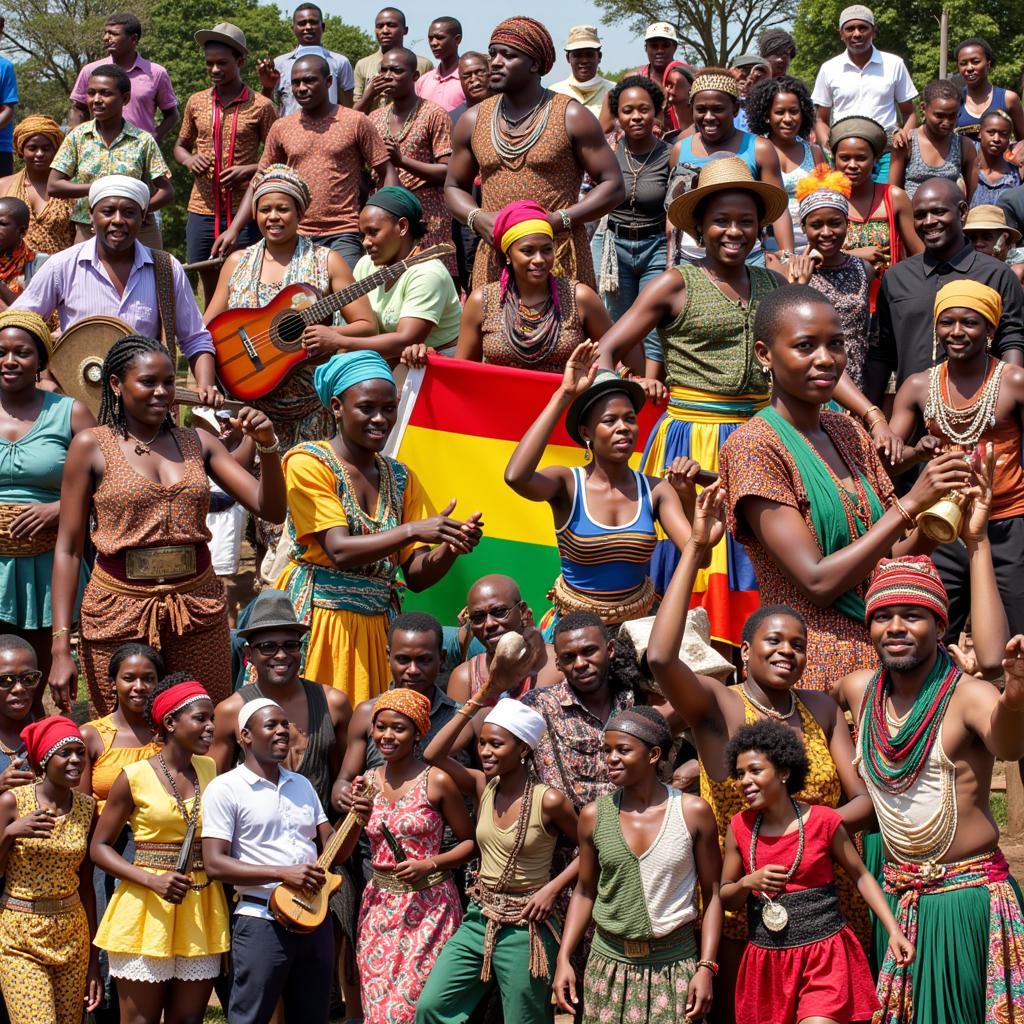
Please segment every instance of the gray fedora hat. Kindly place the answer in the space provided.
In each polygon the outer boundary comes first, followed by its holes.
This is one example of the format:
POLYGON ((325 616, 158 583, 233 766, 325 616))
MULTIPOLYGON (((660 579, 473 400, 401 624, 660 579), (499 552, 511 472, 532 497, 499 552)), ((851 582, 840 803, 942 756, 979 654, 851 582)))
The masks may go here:
POLYGON ((283 591, 275 589, 265 589, 259 594, 252 605, 247 627, 237 631, 237 635, 248 641, 254 635, 260 632, 285 629, 300 633, 307 633, 309 627, 299 622, 295 614, 290 597, 283 591))
POLYGON ((199 30, 194 35, 195 41, 202 46, 208 43, 219 43, 229 46, 244 57, 248 52, 246 38, 243 31, 232 23, 224 22, 218 24, 211 30, 199 30))

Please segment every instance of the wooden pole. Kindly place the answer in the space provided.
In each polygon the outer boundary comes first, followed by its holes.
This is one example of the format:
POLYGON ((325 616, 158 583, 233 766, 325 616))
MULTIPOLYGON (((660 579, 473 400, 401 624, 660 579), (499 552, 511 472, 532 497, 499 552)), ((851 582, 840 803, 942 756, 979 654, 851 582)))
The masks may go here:
POLYGON ((1024 835, 1024 784, 1021 777, 1020 765, 1016 762, 1007 762, 1005 766, 1007 813, 1007 835, 1018 836, 1024 835))
POLYGON ((949 18, 947 8, 943 5, 940 21, 940 41, 939 72, 938 77, 944 80, 947 76, 948 46, 949 18))

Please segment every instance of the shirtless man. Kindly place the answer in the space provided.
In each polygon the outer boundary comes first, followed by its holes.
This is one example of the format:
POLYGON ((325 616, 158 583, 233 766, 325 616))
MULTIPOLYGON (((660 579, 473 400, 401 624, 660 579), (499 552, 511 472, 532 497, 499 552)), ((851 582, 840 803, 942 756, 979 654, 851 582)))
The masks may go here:
POLYGON ((255 670, 256 682, 245 686, 218 704, 215 714, 214 740, 210 752, 221 774, 234 767, 241 753, 237 725, 239 711, 247 701, 262 697, 273 699, 285 710, 289 723, 289 753, 281 767, 305 776, 312 784, 325 809, 329 811, 330 785, 340 768, 345 749, 347 729, 352 712, 348 699, 341 691, 304 680, 299 676, 301 638, 309 628, 297 622, 290 600, 283 591, 263 590, 254 604, 248 627, 238 632, 246 640, 246 657, 255 670))
POLYGON ((878 669, 853 672, 838 682, 838 694, 860 725, 856 764, 874 804, 884 845, 884 889, 902 927, 926 935, 910 973, 885 956, 878 986, 884 1020, 908 1024, 1009 1020, 1016 1016, 1009 981, 1012 971, 1024 970, 1018 945, 1006 939, 1024 930, 1024 920, 989 805, 994 760, 1015 760, 1024 755, 1024 635, 1006 642, 1007 630, 998 593, 987 532, 991 484, 980 486, 962 531, 970 566, 971 618, 979 670, 986 677, 1005 672, 1005 689, 960 673, 940 643, 948 618, 948 598, 933 561, 920 555, 881 561, 866 594, 866 617, 881 664, 878 669))
MULTIPOLYGON (((491 664, 499 639, 508 632, 521 633, 532 624, 532 613, 523 600, 518 585, 508 576, 495 574, 482 577, 471 587, 467 595, 466 614, 471 632, 487 649, 485 653, 474 657, 456 667, 451 674, 448 686, 448 695, 459 704, 465 703, 478 691, 488 677, 491 664)), ((508 695, 520 698, 531 689, 547 687, 562 681, 563 677, 555 662, 554 649, 547 644, 547 663, 538 674, 529 676, 519 692, 508 695)), ((496 704, 497 696, 489 701, 489 705, 496 704)))

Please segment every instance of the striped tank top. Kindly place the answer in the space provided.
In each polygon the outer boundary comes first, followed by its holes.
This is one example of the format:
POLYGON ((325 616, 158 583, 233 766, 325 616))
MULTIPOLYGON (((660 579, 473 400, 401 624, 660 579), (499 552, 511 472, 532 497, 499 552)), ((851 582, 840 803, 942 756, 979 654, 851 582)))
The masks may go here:
POLYGON ((614 600, 637 590, 649 575, 651 559, 657 542, 653 505, 648 480, 640 472, 634 471, 638 496, 636 514, 630 522, 618 527, 607 526, 594 520, 587 507, 584 469, 577 467, 573 469, 575 493, 568 521, 556 531, 563 580, 575 590, 606 600, 614 600))

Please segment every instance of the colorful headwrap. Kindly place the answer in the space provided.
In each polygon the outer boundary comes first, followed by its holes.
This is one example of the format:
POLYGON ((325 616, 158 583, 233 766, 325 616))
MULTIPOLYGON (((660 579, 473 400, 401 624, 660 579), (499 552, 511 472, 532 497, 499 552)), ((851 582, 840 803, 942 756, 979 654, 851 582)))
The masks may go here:
POLYGON ((663 754, 667 755, 672 744, 672 736, 667 721, 659 714, 660 721, 633 709, 629 709, 619 713, 605 725, 605 732, 613 731, 620 732, 633 736, 651 747, 659 747, 663 754))
POLYGON ((514 242, 530 234, 543 234, 553 238, 554 232, 548 220, 548 211, 535 201, 526 199, 512 202, 501 209, 496 216, 493 233, 494 239, 502 253, 506 253, 514 242))
POLYGON ((425 695, 407 687, 398 687, 385 692, 378 699, 373 710, 373 720, 383 711, 390 710, 408 717, 414 724, 421 737, 425 737, 430 731, 430 718, 431 702, 425 695))
POLYGON ((556 57, 555 47, 550 33, 542 23, 529 17, 512 17, 503 21, 496 26, 491 35, 489 46, 505 45, 528 55, 538 61, 541 75, 546 75, 553 68, 556 57))
POLYGON ((30 723, 19 733, 26 747, 29 762, 35 771, 41 772, 52 755, 63 746, 71 742, 82 742, 82 736, 78 726, 69 718, 62 716, 49 716, 30 723))
POLYGON ((300 218, 311 204, 311 193, 308 185, 292 168, 280 163, 270 165, 255 176, 252 203, 252 210, 255 217, 257 202, 263 195, 274 192, 286 194, 294 200, 298 208, 300 218))
POLYGON ((151 196, 149 186, 144 182, 136 178, 120 174, 110 174, 96 179, 91 184, 88 194, 88 205, 90 210, 102 200, 109 197, 121 197, 134 201, 145 214, 148 208, 151 196))
POLYGON ((43 115, 33 114, 26 117, 14 128, 13 135, 14 152, 21 155, 24 144, 32 137, 36 135, 42 135, 51 139, 58 149, 64 138, 64 134, 59 125, 53 118, 43 115))
POLYGON ((212 699, 202 684, 194 680, 188 680, 170 687, 159 694, 154 700, 151 713, 152 723, 157 729, 161 728, 164 718, 191 704, 204 699, 208 700, 212 699))
POLYGON ((724 93, 738 100, 740 96, 740 90, 738 82, 730 75, 718 72, 698 71, 692 82, 690 92, 691 105, 695 95, 703 91, 716 91, 724 93))
POLYGON ((415 224, 421 223, 423 218, 423 209, 420 201, 411 190, 398 186, 386 186, 381 188, 368 198, 365 205, 378 207, 398 218, 404 218, 415 224))
POLYGON ((801 222, 814 210, 822 208, 831 208, 840 210, 843 214, 848 216, 849 208, 849 197, 852 192, 852 184, 844 173, 832 170, 827 164, 819 164, 807 175, 798 181, 795 190, 795 197, 799 203, 799 218, 801 222))
POLYGON ((368 380, 383 379, 394 385, 395 380, 391 370, 386 361, 375 351, 364 350, 336 354, 315 369, 313 376, 314 388, 321 402, 325 407, 329 407, 332 398, 340 395, 349 388, 368 380))
POLYGON ((532 749, 536 749, 546 729, 545 721, 542 715, 518 700, 505 697, 500 699, 485 718, 485 724, 491 724, 504 729, 523 742, 527 743, 532 749))
POLYGON ((1002 312, 1002 301, 1000 293, 985 285, 969 279, 960 279, 949 282, 940 289, 936 295, 934 306, 934 315, 936 319, 945 310, 952 308, 969 308, 979 313, 995 326, 999 325, 1002 312))
POLYGON ((927 556, 904 556, 898 558, 881 560, 872 577, 865 597, 866 605, 865 619, 868 624, 876 610, 895 605, 907 605, 923 607, 935 614, 943 630, 948 622, 948 595, 933 560, 927 556))
POLYGON ((0 330, 7 328, 18 328, 38 339, 48 356, 52 354, 54 347, 52 336, 46 322, 37 314, 28 310, 9 308, 0 313, 0 330))

